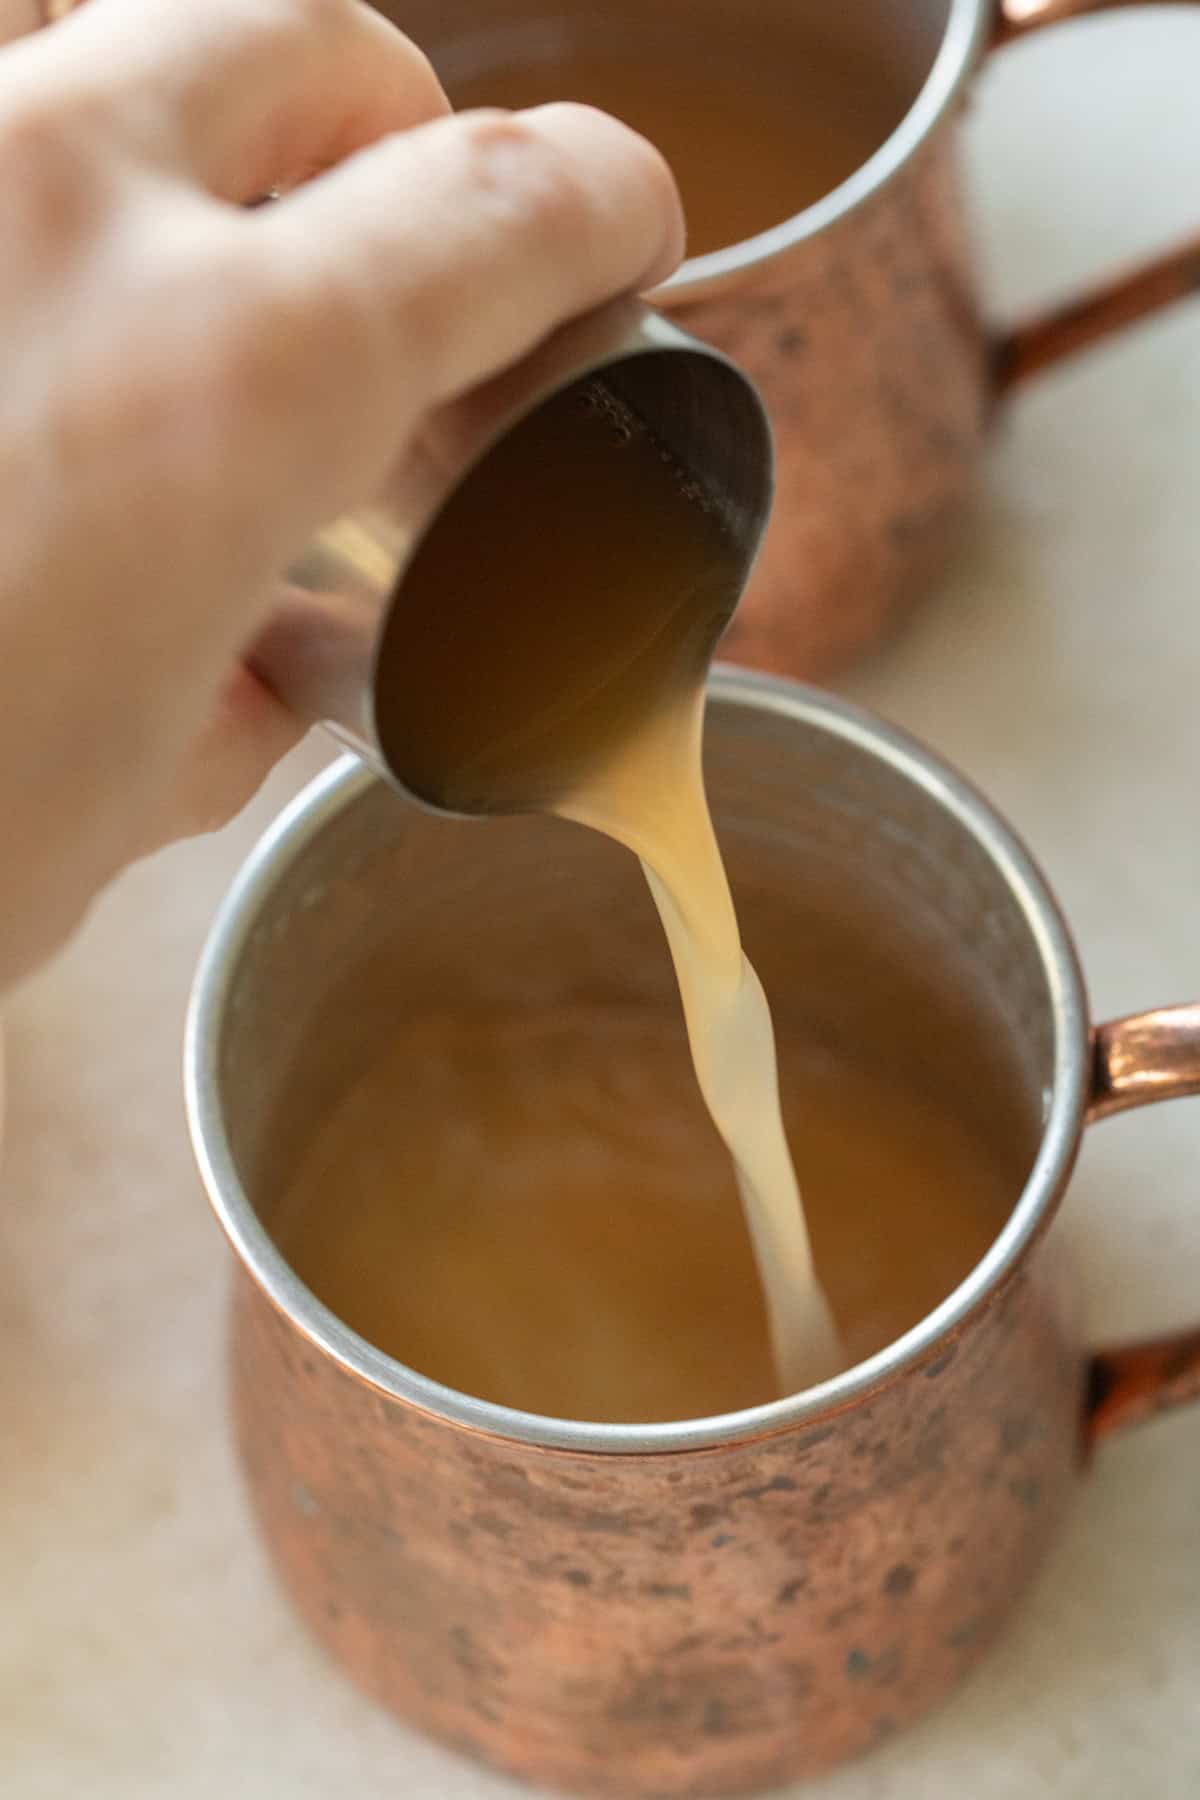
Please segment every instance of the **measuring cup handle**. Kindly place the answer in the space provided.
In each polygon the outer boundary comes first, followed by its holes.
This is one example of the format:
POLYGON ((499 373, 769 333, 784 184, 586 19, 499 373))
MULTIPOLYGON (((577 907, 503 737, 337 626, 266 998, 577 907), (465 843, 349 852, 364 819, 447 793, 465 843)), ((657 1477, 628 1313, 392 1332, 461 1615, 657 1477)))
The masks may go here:
MULTIPOLYGON (((1084 295, 999 335, 993 347, 993 374, 996 390, 1003 392, 1115 331, 1200 291, 1200 239, 1199 235, 1151 263, 1121 273, 1084 295)), ((1088 14, 1149 2, 1145 0, 997 0, 992 41, 993 47, 1007 44, 1036 30, 1088 14)))
MULTIPOLYGON (((1092 1076, 1089 1119, 1093 1121, 1144 1105, 1200 1093, 1200 1004, 1189 1004, 1133 1016, 1098 1027, 1092 1038, 1092 1076)), ((1200 1400, 1200 1328, 1098 1351, 1091 1362, 1085 1435, 1089 1445, 1176 1406, 1200 1400)))

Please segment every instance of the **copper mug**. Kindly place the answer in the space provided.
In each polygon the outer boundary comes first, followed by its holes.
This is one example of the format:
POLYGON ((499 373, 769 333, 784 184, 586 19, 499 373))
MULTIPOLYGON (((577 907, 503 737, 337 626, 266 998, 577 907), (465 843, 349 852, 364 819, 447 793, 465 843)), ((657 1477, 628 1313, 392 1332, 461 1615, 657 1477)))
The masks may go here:
POLYGON ((258 1522, 279 1574, 307 1625, 369 1694, 450 1746, 540 1784, 618 1799, 742 1794, 816 1772, 875 1744, 947 1694, 982 1655, 1035 1573, 1097 1441, 1155 1411, 1200 1396, 1200 1333, 1090 1355, 1080 1343, 1054 1220, 1086 1123, 1126 1108, 1200 1091, 1200 1005, 1092 1027, 1072 941, 1042 878, 1005 824, 965 782, 908 739, 843 704, 785 683, 724 670, 713 679, 708 736, 710 791, 750 943, 776 1009, 792 1008, 814 1031, 920 1074, 948 1107, 989 1107, 979 1124, 1020 1147, 1027 1178, 987 1256, 934 1312, 886 1350, 817 1389, 731 1416, 629 1427, 525 1415, 437 1385, 362 1341, 302 1285, 271 1240, 272 1206, 298 1140, 389 1041, 398 1009, 484 993, 526 1006, 563 1005, 598 972, 640 1006, 678 1007, 668 960, 632 862, 600 838, 536 816, 478 824, 414 811, 350 758, 311 785, 262 841, 225 904, 202 959, 188 1030, 186 1065, 191 1128, 210 1196, 238 1259, 231 1339, 235 1431, 258 1522), (1001 1080, 975 1081, 982 1058, 1001 1080))
MULTIPOLYGON (((487 70, 503 70, 505 100, 607 99, 580 74, 570 84, 559 72, 579 46, 643 64, 657 56, 669 90, 672 43, 704 42, 715 21, 736 19, 740 35, 767 31, 801 71, 806 44, 827 46, 883 83, 894 97, 895 129, 841 185, 776 228, 689 261, 653 298, 691 333, 719 347, 750 375, 767 400, 778 447, 777 502, 764 553, 722 649, 731 660, 804 678, 822 678, 880 639, 929 588, 953 546, 1000 397, 1029 376, 1200 285, 1200 239, 1051 313, 994 336, 982 315, 961 190, 957 124, 988 47, 1075 15, 1107 9, 1114 0, 758 0, 751 6, 728 0, 476 0, 376 0, 430 54, 451 94, 488 99, 487 70)), ((655 135, 649 101, 637 122, 655 135)), ((859 99, 848 79, 846 110, 859 99)))

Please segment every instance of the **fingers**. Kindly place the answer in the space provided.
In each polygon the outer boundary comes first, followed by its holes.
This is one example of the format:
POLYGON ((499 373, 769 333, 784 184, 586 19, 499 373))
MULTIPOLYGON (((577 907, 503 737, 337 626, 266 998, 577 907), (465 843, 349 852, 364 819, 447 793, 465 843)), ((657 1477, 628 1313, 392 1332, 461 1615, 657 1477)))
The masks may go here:
MULTIPOLYGON (((402 130, 448 111, 448 103, 427 59, 404 35, 359 0, 91 0, 56 29, 42 59, 43 80, 59 108, 76 101, 99 106, 143 153, 173 164, 221 198, 239 203, 294 184, 387 134, 402 130)), ((0 9, 20 9, 27 0, 0 0, 0 9)))
POLYGON ((285 280, 290 271, 301 292, 352 291, 378 315, 420 373, 428 405, 463 391, 518 358, 557 325, 617 294, 653 285, 671 271, 683 252, 683 223, 675 182, 659 153, 629 128, 586 106, 559 104, 517 114, 478 112, 457 115, 377 145, 323 176, 260 219, 285 280))
MULTIPOLYGON (((267 450, 294 466, 294 444, 322 445, 352 488, 379 478, 405 433, 435 408, 517 362, 558 326, 617 295, 650 286, 668 275, 683 251, 683 224, 675 183, 661 157, 643 139, 611 118, 581 106, 557 105, 521 114, 473 113, 447 118, 377 144, 268 209, 244 217, 248 253, 273 297, 255 301, 273 369, 274 418, 267 450)), ((344 486, 335 484, 327 499, 346 504, 344 486)), ((269 389, 261 394, 260 422, 271 405, 269 389)))

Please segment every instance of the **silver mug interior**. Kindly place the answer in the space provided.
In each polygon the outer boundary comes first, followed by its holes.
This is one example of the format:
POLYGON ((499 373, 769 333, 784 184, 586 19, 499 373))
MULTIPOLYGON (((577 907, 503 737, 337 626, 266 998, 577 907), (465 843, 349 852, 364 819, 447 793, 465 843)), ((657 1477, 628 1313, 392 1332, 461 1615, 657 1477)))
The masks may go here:
MULTIPOLYGON (((583 1450, 667 1449, 710 1444, 785 1425, 867 1392, 919 1358, 981 1304, 1014 1266, 1055 1207, 1081 1131, 1088 1069, 1084 994, 1076 960, 1053 900, 1018 842, 975 791, 904 736, 825 696, 770 679, 718 670, 711 685, 706 750, 708 788, 747 943, 783 1031, 796 1030, 832 1049, 900 1070, 994 1141, 1016 1170, 1011 1213, 987 1255, 940 1307, 883 1352, 807 1393, 738 1414, 662 1425, 602 1425, 523 1414, 440 1386, 375 1350, 324 1307, 295 1276, 271 1239, 272 1211, 312 1126, 386 1049, 397 1018, 435 1005, 533 1011, 598 998, 679 1013, 678 998, 662 932, 635 860, 592 832, 530 816, 479 823, 419 812, 349 758, 311 786, 262 843, 227 900, 205 951, 189 1025, 187 1075, 193 1134, 218 1215, 245 1266, 283 1313, 342 1366, 432 1414, 525 1442, 583 1450)), ((688 1055, 680 1019, 677 1054, 688 1055)))

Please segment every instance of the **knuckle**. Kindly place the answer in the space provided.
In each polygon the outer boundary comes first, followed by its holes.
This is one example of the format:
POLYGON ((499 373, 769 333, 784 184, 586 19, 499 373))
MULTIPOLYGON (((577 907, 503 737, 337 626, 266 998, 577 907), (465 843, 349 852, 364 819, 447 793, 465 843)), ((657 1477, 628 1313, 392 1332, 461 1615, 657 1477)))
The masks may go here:
POLYGON ((17 219, 8 224, 4 234, 10 246, 22 246, 38 260, 47 255, 58 264, 102 213, 109 192, 107 175, 99 159, 89 155, 88 131, 69 103, 57 108, 34 103, 9 108, 0 127, 0 166, 4 172, 0 203, 0 212, 16 211, 17 219))
POLYGON ((256 258, 250 285, 253 302, 244 330, 250 341, 244 346, 249 375, 263 384, 268 395, 286 363, 304 362, 315 374, 332 369, 345 369, 349 360, 368 344, 373 328, 371 292, 352 263, 342 267, 322 262, 316 269, 304 259, 265 264, 256 258))
POLYGON ((291 485, 293 500, 302 501, 313 463, 311 434, 318 420, 337 435, 348 468, 356 465, 362 422, 347 422, 346 394, 375 394, 379 384, 372 377, 381 364, 379 307, 371 291, 353 272, 312 265, 303 255, 272 257, 250 240, 224 258, 218 284, 227 297, 215 319, 207 353, 198 357, 191 390, 196 407, 203 412, 227 465, 254 472, 270 465, 291 485))
POLYGON ((564 234, 574 234, 587 218, 589 208, 586 190, 563 147, 526 115, 487 113, 466 117, 465 151, 468 159, 470 187, 509 225, 541 240, 556 240, 564 234))
POLYGON ((197 349, 190 371, 197 404, 208 413, 219 436, 243 443, 259 424, 277 417, 286 403, 286 373, 296 328, 295 309, 289 306, 281 283, 273 280, 258 260, 234 255, 225 260, 218 279, 223 297, 203 319, 194 335, 197 349))
POLYGON ((70 397, 72 442, 96 459, 112 444, 122 444, 163 496, 181 491, 218 499, 228 486, 229 470, 250 447, 256 419, 272 393, 272 333, 250 269, 213 235, 211 219, 179 219, 170 250, 161 249, 150 267, 140 262, 109 296, 125 342, 137 345, 136 354, 114 359, 111 332, 82 351, 70 397))
POLYGON ((207 0, 211 24, 239 46, 243 54, 269 59, 298 57, 310 53, 314 43, 329 39, 341 29, 351 12, 352 0, 207 0))
POLYGON ((7 107, 0 121, 0 143, 5 159, 6 184, 14 172, 23 179, 35 175, 41 166, 54 164, 66 149, 69 137, 67 126, 69 115, 65 110, 56 110, 35 102, 7 107))

